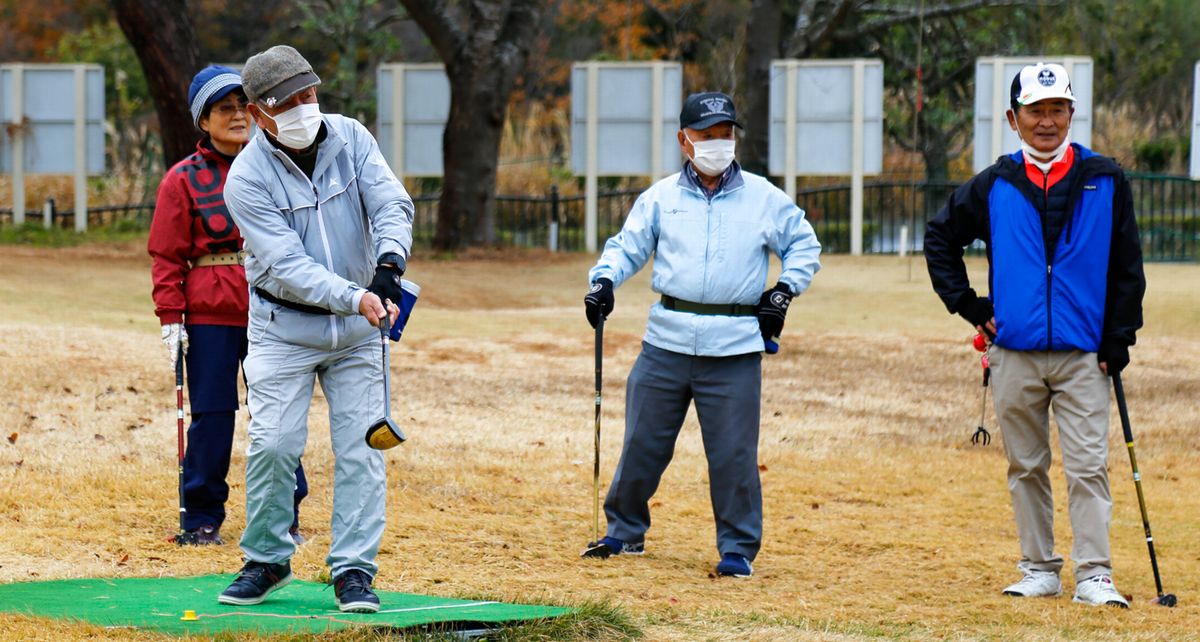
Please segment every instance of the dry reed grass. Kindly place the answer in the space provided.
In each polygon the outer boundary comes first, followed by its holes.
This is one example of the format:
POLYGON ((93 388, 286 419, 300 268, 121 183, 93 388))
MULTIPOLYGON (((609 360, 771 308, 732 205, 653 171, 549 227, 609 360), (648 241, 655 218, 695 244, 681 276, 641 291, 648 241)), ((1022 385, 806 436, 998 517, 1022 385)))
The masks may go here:
MULTIPOLYGON (((650 640, 1077 639, 1199 640, 1200 546, 1193 537, 1200 489, 1200 376, 1200 266, 1151 264, 1146 326, 1126 382, 1166 588, 1182 597, 1176 610, 1147 606, 1154 592, 1137 507, 1115 416, 1110 461, 1115 501, 1112 537, 1118 586, 1137 600, 1130 611, 1085 608, 1064 599, 1017 600, 1000 597, 1018 555, 1000 447, 974 448, 966 441, 978 420, 980 372, 966 326, 939 307, 918 259, 828 257, 810 292, 796 302, 780 355, 764 359, 764 416, 761 441, 767 537, 752 580, 714 580, 715 547, 704 460, 693 413, 654 504, 645 557, 582 561, 577 555, 591 535, 592 338, 580 306, 590 257, 511 253, 450 262, 415 259, 410 275, 425 287, 416 315, 393 355, 395 413, 411 441, 389 453, 389 523, 380 557, 379 587, 410 592, 574 603, 605 598, 628 610, 650 640)), ((239 420, 225 547, 180 550, 165 541, 177 524, 172 384, 152 314, 147 260, 139 246, 129 245, 49 251, 5 247, 0 256, 0 427, 16 441, 0 441, 0 582, 99 576, 172 576, 235 571, 240 564, 236 541, 244 521, 244 412, 239 420)), ((621 289, 606 341, 602 484, 612 477, 623 426, 623 381, 637 353, 651 294, 646 272, 621 289)), ((292 561, 299 578, 319 578, 327 546, 332 467, 324 402, 317 395, 305 463, 312 491, 301 516, 310 540, 292 561)), ((154 639, 158 636, 0 615, 0 639, 154 639)), ((1058 455, 1053 475, 1061 552, 1071 548, 1058 455)))

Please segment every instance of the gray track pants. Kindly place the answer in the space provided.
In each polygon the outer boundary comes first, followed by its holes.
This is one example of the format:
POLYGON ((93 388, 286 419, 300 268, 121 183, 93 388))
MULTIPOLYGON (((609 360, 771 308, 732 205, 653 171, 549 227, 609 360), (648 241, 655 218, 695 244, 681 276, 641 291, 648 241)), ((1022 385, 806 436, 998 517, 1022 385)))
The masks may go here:
POLYGON ((622 453, 605 502, 609 536, 628 542, 641 542, 650 526, 649 502, 673 456, 674 446, 690 403, 695 401, 708 467, 718 549, 722 553, 738 553, 753 561, 760 547, 762 535, 762 499, 757 457, 761 394, 761 353, 722 357, 700 357, 670 352, 645 343, 627 381, 626 428, 622 453))
POLYGON ((1076 579, 1080 581, 1096 575, 1111 573, 1109 537, 1112 503, 1106 469, 1108 450, 1109 407, 1108 378, 1099 370, 1095 353, 1078 351, 1038 352, 1009 351, 994 345, 989 352, 995 406, 1009 463, 1008 480, 1020 542, 1022 557, 1019 569, 1060 572, 1065 560, 1054 552, 1053 501, 1048 471, 1051 461, 1048 411, 1052 405, 1058 428, 1068 495, 1068 505, 1074 540, 1071 556, 1074 562, 1076 579))
POLYGON ((247 453, 246 498, 247 524, 240 543, 247 560, 279 564, 292 556, 296 547, 287 532, 292 522, 295 469, 307 441, 307 420, 315 378, 319 380, 328 403, 332 446, 335 460, 331 547, 326 561, 335 576, 351 568, 377 575, 376 557, 385 525, 386 478, 383 454, 366 446, 364 436, 369 425, 383 411, 381 355, 377 337, 338 350, 322 350, 271 339, 269 334, 263 340, 251 343, 244 367, 248 390, 248 405, 251 416, 247 453))

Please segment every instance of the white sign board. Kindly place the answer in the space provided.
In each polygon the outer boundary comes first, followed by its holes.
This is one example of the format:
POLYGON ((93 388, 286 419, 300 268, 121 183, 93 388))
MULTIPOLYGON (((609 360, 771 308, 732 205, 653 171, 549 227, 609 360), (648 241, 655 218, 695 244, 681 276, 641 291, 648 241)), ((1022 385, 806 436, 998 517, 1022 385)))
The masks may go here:
POLYGON ((586 248, 594 252, 597 247, 597 177, 602 176, 649 176, 653 179, 678 171, 682 164, 676 135, 679 129, 678 117, 682 107, 682 68, 679 63, 650 61, 646 62, 584 62, 573 65, 571 81, 571 163, 573 173, 585 175, 586 218, 585 222, 586 248))
POLYGON ((679 170, 682 162, 676 136, 679 114, 682 107, 682 67, 677 63, 655 61, 622 63, 576 63, 572 69, 571 86, 571 166, 576 174, 587 174, 588 139, 587 132, 590 116, 594 113, 597 130, 596 171, 598 176, 663 176, 679 170), (596 92, 589 92, 589 76, 595 72, 596 92))
POLYGON ((1190 177, 1194 180, 1200 180, 1200 62, 1197 62, 1194 68, 1193 97, 1193 122, 1190 148, 1190 177))
POLYGON ((23 224, 25 215, 25 173, 74 174, 75 210, 75 229, 85 231, 87 219, 86 194, 86 176, 104 172, 104 67, 92 64, 29 64, 17 63, 0 65, 0 155, 0 172, 13 175, 13 203, 14 223, 23 224))
POLYGON ((449 80, 441 64, 422 64, 391 63, 379 65, 377 72, 377 136, 382 153, 397 176, 428 177, 439 177, 443 175, 443 135, 450 108, 451 91, 449 80))
POLYGON ((1076 100, 1070 135, 1070 140, 1090 148, 1092 135, 1093 75, 1094 66, 1091 57, 1073 56, 1049 56, 1044 58, 1032 57, 982 57, 977 59, 976 66, 974 113, 973 171, 980 172, 994 163, 999 156, 1020 150, 1020 140, 1008 124, 1006 113, 1010 106, 1010 91, 1012 81, 1022 67, 1040 62, 1061 64, 1066 68, 1076 100))
POLYGON ((882 170, 883 146, 883 66, 880 60, 775 60, 771 64, 769 174, 782 176, 787 174, 789 159, 796 176, 841 176, 854 174, 855 139, 862 157, 862 173, 877 176, 882 170), (860 85, 855 84, 855 66, 862 68, 860 85), (856 104, 859 100, 861 115, 856 127, 856 104))
POLYGON ((770 87, 770 141, 768 169, 771 174, 783 176, 785 189, 790 198, 796 199, 796 175, 829 176, 851 175, 851 253, 857 255, 862 253, 863 179, 866 174, 876 175, 882 171, 883 145, 883 64, 875 59, 801 60, 791 59, 772 61, 770 87))

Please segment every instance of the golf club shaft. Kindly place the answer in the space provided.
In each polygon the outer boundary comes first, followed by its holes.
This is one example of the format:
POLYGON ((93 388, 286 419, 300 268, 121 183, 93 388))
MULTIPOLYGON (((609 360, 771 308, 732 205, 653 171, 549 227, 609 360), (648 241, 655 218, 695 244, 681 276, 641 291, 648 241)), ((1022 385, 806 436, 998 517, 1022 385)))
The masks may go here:
POLYGON ((388 340, 388 336, 390 328, 389 317, 385 311, 385 315, 379 320, 380 335, 381 333, 382 357, 383 382, 384 390, 384 416, 390 419, 390 360, 388 340))
POLYGON ((1156 558, 1151 530, 1138 467, 1135 454, 1131 424, 1129 417, 1121 378, 1119 373, 1115 373, 1111 376, 1124 436, 1128 451, 1142 519, 1158 597, 1163 596, 1163 590, 1156 558))
POLYGON ((594 441, 593 492, 593 541, 598 542, 600 538, 599 533, 599 489, 601 414, 602 392, 603 333, 605 317, 601 314, 597 320, 595 336, 595 396, 594 441))
POLYGON ((185 521, 186 511, 184 490, 185 482, 185 436, 183 398, 183 384, 184 380, 183 367, 184 355, 181 341, 177 351, 175 369, 175 386, 177 406, 177 441, 178 463, 179 509, 180 533, 185 533, 185 521))

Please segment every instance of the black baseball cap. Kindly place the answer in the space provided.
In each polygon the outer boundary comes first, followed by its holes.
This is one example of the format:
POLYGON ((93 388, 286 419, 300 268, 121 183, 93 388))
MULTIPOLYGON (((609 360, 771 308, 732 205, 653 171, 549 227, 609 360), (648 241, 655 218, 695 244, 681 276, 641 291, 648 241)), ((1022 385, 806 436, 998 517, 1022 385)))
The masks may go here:
POLYGON ((739 129, 743 127, 736 119, 736 109, 732 100, 728 95, 720 92, 703 92, 690 95, 684 102, 680 115, 680 129, 687 128, 697 130, 702 130, 723 122, 730 122, 739 129))

